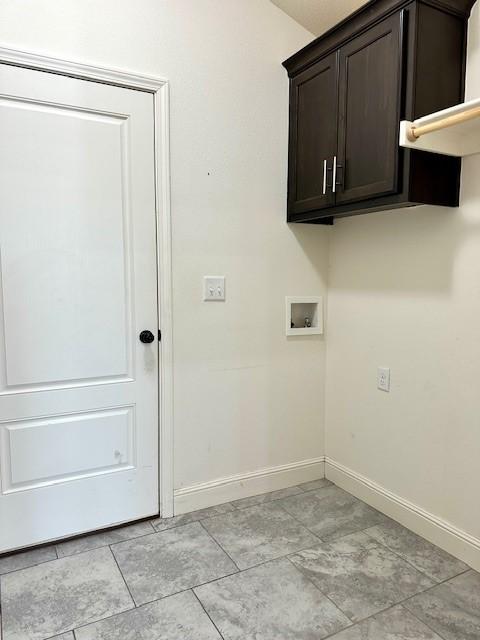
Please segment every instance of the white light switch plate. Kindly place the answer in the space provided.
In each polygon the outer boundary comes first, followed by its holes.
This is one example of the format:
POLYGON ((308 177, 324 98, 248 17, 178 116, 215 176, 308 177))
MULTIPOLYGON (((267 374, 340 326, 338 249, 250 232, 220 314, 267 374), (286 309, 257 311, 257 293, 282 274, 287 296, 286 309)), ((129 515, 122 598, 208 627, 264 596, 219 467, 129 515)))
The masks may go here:
POLYGON ((204 292, 203 301, 225 301, 225 276, 204 276, 204 292))
POLYGON ((377 389, 388 392, 390 391, 390 368, 378 367, 377 372, 377 389))

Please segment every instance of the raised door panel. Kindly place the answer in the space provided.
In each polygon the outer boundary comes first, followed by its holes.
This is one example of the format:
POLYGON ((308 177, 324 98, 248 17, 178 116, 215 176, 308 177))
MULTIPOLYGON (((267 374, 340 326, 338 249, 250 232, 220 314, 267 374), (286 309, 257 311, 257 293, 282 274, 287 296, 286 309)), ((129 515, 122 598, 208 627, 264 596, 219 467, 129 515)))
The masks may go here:
POLYGON ((88 110, 2 98, 0 102, 0 129, 3 139, 16 140, 0 158, 0 190, 2 194, 0 267, 5 355, 5 370, 0 377, 0 393, 20 387, 97 381, 132 377, 131 312, 131 286, 128 265, 130 261, 128 170, 129 154, 127 117, 88 110))
POLYGON ((337 143, 337 74, 336 53, 328 56, 291 80, 289 182, 289 201, 288 205, 289 215, 331 206, 335 200, 331 186, 332 167, 337 143))
POLYGON ((9 493, 52 484, 126 470, 135 468, 135 425, 134 406, 86 412, 64 416, 53 416, 48 418, 0 423, 0 461, 1 483, 4 495, 9 493))
POLYGON ((395 14, 356 38, 340 49, 339 60, 339 115, 337 189, 336 202, 341 203, 380 196, 396 192, 398 181, 398 131, 401 114, 403 14, 395 14))

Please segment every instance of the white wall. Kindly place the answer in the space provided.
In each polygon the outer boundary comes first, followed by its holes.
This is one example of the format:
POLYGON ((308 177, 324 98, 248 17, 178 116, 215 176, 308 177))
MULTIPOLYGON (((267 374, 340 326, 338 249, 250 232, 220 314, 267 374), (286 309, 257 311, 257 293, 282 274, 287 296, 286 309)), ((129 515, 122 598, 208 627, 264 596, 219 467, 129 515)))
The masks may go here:
MULTIPOLYGON (((460 209, 427 207, 361 216, 336 222, 331 234, 329 278, 326 435, 327 456, 417 506, 455 528, 477 539, 469 541, 478 547, 477 565, 480 565, 480 270, 480 154, 463 160, 460 209), (391 393, 376 390, 376 366, 389 366, 391 370, 391 393)), ((467 98, 480 97, 480 9, 478 3, 470 19, 467 84, 467 98)))
MULTIPOLYGON (((286 339, 284 332, 284 295, 324 294, 327 262, 325 229, 285 225, 287 150, 288 80, 280 62, 312 39, 312 35, 266 0, 2 0, 0 4, 0 45, 166 77, 171 81, 171 118, 175 395, 175 485, 177 489, 229 476, 323 456, 324 338, 286 339), (201 303, 201 281, 204 274, 227 275, 227 303, 201 303)), ((321 464, 293 476, 288 474, 272 480, 273 485, 320 474, 321 464)), ((243 494, 258 488, 250 485, 234 489, 243 494)))

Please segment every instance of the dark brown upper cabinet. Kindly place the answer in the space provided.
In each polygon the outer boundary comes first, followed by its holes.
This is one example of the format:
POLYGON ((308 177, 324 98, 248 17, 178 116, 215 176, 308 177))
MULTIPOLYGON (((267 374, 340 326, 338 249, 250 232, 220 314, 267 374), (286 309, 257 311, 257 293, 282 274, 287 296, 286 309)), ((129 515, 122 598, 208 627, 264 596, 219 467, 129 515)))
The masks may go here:
POLYGON ((398 145, 400 120, 411 120, 463 101, 465 69, 467 22, 474 0, 373 0, 283 63, 290 77, 289 168, 288 185, 288 221, 329 224, 337 217, 423 204, 458 206, 461 162, 459 158, 402 148, 398 145))
POLYGON ((289 165, 291 169, 291 181, 294 188, 289 192, 292 199, 289 203, 289 208, 294 214, 333 206, 336 201, 331 187, 332 175, 332 163, 337 147, 337 54, 332 54, 322 59, 292 79, 291 104, 291 118, 295 119, 297 125, 291 129, 289 165), (322 119, 317 118, 319 113, 326 114, 322 119))
POLYGON ((369 198, 397 192, 397 164, 398 135, 394 123, 400 122, 401 110, 401 85, 398 81, 402 68, 402 54, 403 14, 395 14, 376 25, 341 48, 339 52, 339 95, 337 160, 339 177, 336 203, 355 202, 369 198))

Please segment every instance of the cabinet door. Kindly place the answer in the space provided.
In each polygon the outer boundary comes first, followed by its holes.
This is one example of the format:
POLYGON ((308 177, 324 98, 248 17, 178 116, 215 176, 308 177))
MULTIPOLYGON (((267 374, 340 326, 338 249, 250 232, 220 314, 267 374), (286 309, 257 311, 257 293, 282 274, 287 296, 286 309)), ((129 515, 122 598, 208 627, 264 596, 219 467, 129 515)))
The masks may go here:
POLYGON ((335 204, 331 186, 333 159, 336 152, 337 136, 337 58, 335 53, 321 60, 291 80, 290 96, 289 184, 288 211, 291 214, 320 209, 335 204))
POLYGON ((339 60, 339 118, 336 199, 337 203, 360 200, 396 192, 398 183, 399 157, 398 135, 401 112, 402 82, 402 66, 403 14, 395 14, 356 38, 340 49, 339 60))

